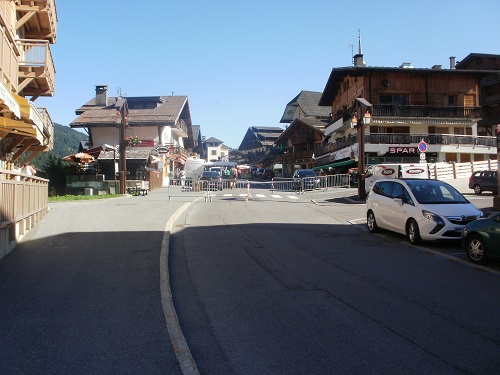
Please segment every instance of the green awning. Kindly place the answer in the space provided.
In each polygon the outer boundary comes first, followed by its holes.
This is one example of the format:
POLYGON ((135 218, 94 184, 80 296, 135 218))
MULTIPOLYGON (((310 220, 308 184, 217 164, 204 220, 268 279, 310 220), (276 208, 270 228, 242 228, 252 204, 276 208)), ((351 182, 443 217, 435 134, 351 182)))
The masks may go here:
POLYGON ((335 168, 352 164, 356 164, 357 163, 353 160, 343 160, 345 161, 341 161, 334 163, 328 164, 314 167, 313 169, 316 171, 318 170, 331 168, 335 168))

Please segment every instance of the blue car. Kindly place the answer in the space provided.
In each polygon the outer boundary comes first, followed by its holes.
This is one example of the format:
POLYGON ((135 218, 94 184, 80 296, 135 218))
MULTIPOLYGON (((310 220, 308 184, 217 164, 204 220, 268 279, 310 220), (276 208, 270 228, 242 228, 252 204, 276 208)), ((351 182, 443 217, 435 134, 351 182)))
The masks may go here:
POLYGON ((462 231, 461 239, 467 255, 470 261, 477 264, 483 264, 489 259, 500 259, 500 211, 492 214, 487 218, 479 219, 469 223, 462 231))

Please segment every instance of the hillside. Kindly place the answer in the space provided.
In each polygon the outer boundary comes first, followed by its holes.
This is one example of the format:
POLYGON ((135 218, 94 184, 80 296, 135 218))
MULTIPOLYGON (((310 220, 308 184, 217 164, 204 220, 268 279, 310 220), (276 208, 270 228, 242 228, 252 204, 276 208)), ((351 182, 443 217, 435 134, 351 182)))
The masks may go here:
POLYGON ((81 133, 69 127, 58 124, 54 124, 54 146, 52 151, 39 153, 33 160, 32 163, 37 169, 42 169, 49 157, 51 155, 62 158, 63 157, 78 152, 80 142, 84 140, 88 140, 87 134, 81 133))

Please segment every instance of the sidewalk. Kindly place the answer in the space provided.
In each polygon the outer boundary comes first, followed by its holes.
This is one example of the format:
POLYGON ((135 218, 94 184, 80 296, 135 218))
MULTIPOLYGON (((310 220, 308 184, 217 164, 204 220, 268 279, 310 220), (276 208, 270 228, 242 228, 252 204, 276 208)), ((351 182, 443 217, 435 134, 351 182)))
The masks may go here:
POLYGON ((145 196, 131 196, 102 200, 69 202, 50 204, 50 211, 37 226, 31 230, 12 252, 0 261, 0 341, 2 345, 0 373, 158 373, 181 374, 166 326, 161 302, 160 281, 160 253, 166 224, 172 214, 186 202, 169 202, 165 189, 158 189, 145 196))

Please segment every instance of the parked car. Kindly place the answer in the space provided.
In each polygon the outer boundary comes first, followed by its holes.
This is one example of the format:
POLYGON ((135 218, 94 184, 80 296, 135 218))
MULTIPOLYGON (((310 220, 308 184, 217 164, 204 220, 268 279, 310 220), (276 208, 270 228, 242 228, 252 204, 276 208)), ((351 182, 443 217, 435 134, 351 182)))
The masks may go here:
POLYGON ((274 171, 271 169, 265 169, 262 174, 262 178, 265 179, 270 179, 274 178, 274 171))
POLYGON ((200 181, 208 181, 202 183, 202 189, 205 190, 222 190, 222 180, 221 173, 217 171, 203 171, 200 177, 200 181))
POLYGON ((474 221, 466 225, 462 232, 462 244, 470 261, 477 264, 483 264, 489 259, 500 259, 500 212, 497 212, 490 215, 489 217, 474 221))
POLYGON ((424 179, 381 179, 376 181, 366 200, 367 212, 367 227, 370 232, 375 232, 380 228, 406 235, 412 244, 417 244, 423 241, 448 240, 452 239, 459 240, 463 229, 465 225, 480 218, 482 213, 452 186, 440 180, 424 179))
POLYGON ((262 178, 262 173, 263 175, 264 169, 262 168, 257 168, 255 172, 255 176, 259 178, 262 178))
POLYGON ((315 171, 312 169, 299 169, 294 172, 292 177, 294 180, 294 186, 296 190, 301 190, 302 188, 306 190, 310 190, 318 188, 320 184, 320 180, 317 176, 315 171))
POLYGON ((474 193, 479 195, 484 191, 490 191, 497 195, 498 193, 498 171, 477 171, 473 172, 469 179, 469 188, 474 190, 474 193))

